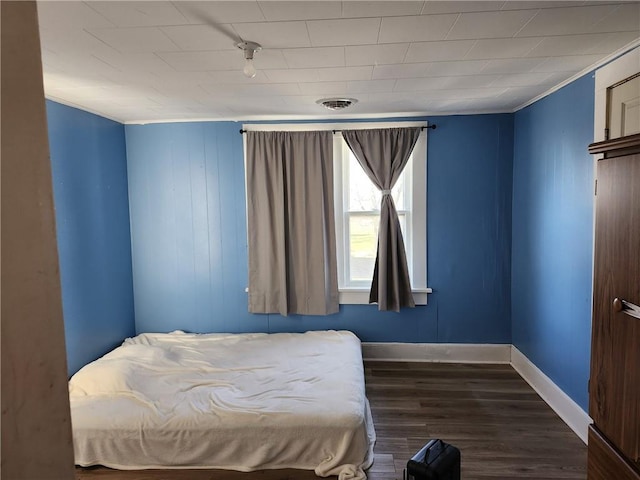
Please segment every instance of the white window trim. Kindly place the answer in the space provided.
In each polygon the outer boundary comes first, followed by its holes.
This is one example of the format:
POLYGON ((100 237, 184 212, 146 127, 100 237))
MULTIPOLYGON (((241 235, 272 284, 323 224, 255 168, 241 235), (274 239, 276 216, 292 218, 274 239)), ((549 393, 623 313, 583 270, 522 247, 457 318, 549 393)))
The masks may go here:
MULTIPOLYGON (((418 161, 413 162, 413 183, 411 187, 413 215, 413 229, 414 243, 412 251, 413 261, 409 268, 412 273, 412 289, 415 305, 427 305, 427 295, 432 293, 432 289, 427 287, 427 255, 426 220, 427 216, 426 207, 427 133, 428 128, 424 128, 421 133, 414 149, 413 155, 418 161), (424 245, 422 249, 415 246, 424 245)), ((415 122, 360 122, 275 124, 243 124, 242 129, 246 131, 322 131, 414 127, 427 127, 428 123, 423 121, 415 122)), ((369 304, 369 288, 357 288, 339 287, 339 304, 369 304)), ((342 185, 342 167, 334 164, 334 172, 335 186, 342 185)), ((334 158, 341 158, 341 151, 337 157, 335 148, 343 149, 341 137, 337 132, 334 136, 334 158)), ((336 241, 340 242, 343 237, 343 226, 341 221, 336 221, 336 241)), ((334 188, 334 201, 341 206, 343 193, 341 188, 334 188)), ((338 265, 343 265, 344 246, 337 247, 338 265)), ((345 284, 342 277, 344 272, 339 271, 339 285, 345 284)))

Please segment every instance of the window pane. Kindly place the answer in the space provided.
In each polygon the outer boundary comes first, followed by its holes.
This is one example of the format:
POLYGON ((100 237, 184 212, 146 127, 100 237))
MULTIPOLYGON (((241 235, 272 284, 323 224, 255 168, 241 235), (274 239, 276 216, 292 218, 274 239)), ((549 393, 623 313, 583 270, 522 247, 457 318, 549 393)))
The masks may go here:
POLYGON ((365 215, 351 214, 349 218, 349 228, 350 232, 349 245, 349 277, 351 281, 366 281, 370 282, 372 278, 377 249, 377 241, 379 222, 379 216, 375 215, 365 215))
POLYGON ((395 205, 397 210, 402 210, 406 209, 405 194, 405 174, 403 170, 396 184, 392 190, 392 196, 394 200, 395 205))
MULTIPOLYGON (((349 156, 349 187, 348 192, 349 198, 348 211, 380 211, 381 194, 368 177, 351 151, 347 148, 349 156)), ((403 171, 392 191, 392 195, 397 209, 402 210, 406 209, 405 195, 406 191, 405 184, 405 171, 403 171)))
MULTIPOLYGON (((351 214, 349 218, 349 229, 350 233, 349 244, 349 278, 351 282, 370 282, 372 278, 377 250, 377 242, 380 217, 376 215, 367 215, 351 214)), ((399 213, 399 220, 405 245, 411 240, 407 238, 406 225, 406 214, 399 213)), ((407 259, 409 262, 411 257, 409 251, 406 251, 407 259)))
POLYGON ((402 234, 403 236, 403 240, 406 246, 408 242, 407 232, 406 223, 406 216, 403 212, 398 214, 402 234))
POLYGON ((380 191, 375 187, 349 149, 350 154, 349 157, 349 203, 348 207, 350 211, 368 211, 379 210, 380 206, 380 191))

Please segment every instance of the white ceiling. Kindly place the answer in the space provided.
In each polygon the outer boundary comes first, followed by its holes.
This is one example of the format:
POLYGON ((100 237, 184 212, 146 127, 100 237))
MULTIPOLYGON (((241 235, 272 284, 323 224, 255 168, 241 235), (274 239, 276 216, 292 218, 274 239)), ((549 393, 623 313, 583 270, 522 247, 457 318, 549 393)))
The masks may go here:
POLYGON ((38 1, 45 89, 46 97, 124 122, 136 123, 173 120, 225 119, 234 120, 388 116, 512 111, 620 50, 640 44, 640 2, 541 1, 266 1, 38 1), (234 45, 243 39, 260 43, 264 49, 255 54, 256 78, 249 79, 242 75, 243 53, 234 45), (336 96, 357 98, 359 102, 343 112, 331 112, 316 104, 317 99, 336 96))

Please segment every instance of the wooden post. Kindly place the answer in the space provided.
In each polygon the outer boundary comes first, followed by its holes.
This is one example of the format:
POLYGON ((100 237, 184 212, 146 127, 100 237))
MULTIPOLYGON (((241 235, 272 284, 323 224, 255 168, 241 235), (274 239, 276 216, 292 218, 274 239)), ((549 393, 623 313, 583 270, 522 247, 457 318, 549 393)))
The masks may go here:
POLYGON ((1 383, 2 425, 1 467, 2 479, 72 479, 74 475, 73 449, 71 432, 64 334, 51 174, 36 3, 32 1, 1 1, 1 23, 1 236, 1 383))

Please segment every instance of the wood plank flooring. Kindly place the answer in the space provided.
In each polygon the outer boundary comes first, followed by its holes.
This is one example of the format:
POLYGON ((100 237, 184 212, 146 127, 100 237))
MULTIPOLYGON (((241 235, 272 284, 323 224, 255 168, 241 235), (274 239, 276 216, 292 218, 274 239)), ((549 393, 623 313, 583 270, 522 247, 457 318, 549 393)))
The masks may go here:
POLYGON ((466 480, 563 479, 586 479, 586 446, 513 369, 506 365, 382 362, 367 362, 366 367, 367 394, 371 405, 378 439, 375 446, 376 460, 369 473, 369 480, 400 480, 407 460, 431 438, 440 438, 460 448, 462 456, 462 478, 466 480))
MULTIPOLYGON (((368 474, 369 480, 401 480, 406 461, 431 438, 440 438, 460 448, 462 455, 462 479, 467 480, 513 480, 517 479, 554 480, 586 480, 586 446, 509 365, 463 364, 401 362, 365 362, 367 393, 371 406, 377 435, 375 462, 368 474)), ((217 470, 116 471, 101 467, 76 470, 76 480, 108 479, 118 480, 318 480, 312 471, 282 470, 245 473, 217 470)))

